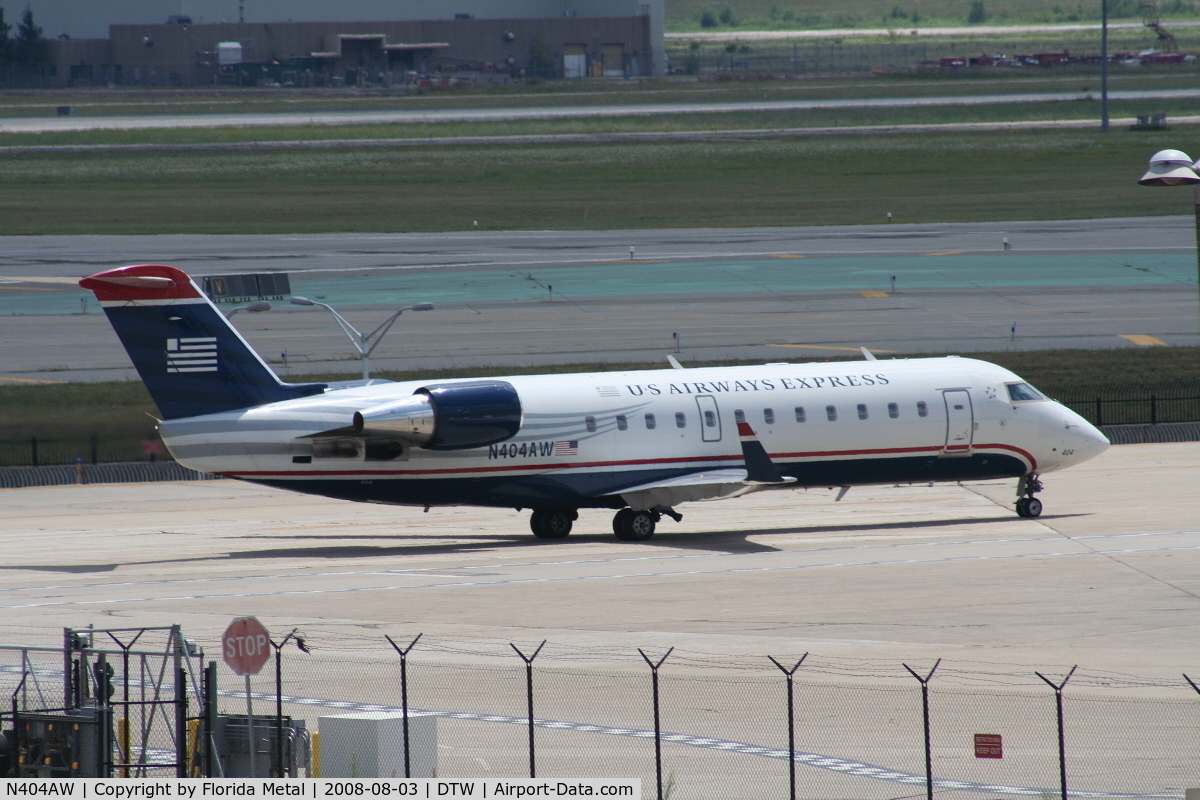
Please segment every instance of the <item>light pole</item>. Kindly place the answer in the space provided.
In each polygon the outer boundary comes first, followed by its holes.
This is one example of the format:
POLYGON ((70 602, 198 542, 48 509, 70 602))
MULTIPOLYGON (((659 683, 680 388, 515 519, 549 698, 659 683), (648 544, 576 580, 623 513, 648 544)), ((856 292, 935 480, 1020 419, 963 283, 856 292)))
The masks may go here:
POLYGON ((1197 246, 1197 258, 1198 292, 1200 292, 1200 175, 1197 171, 1200 164, 1195 164, 1187 154, 1178 150, 1169 149, 1156 152, 1150 159, 1149 168, 1137 183, 1147 186, 1164 186, 1191 185, 1193 189, 1193 196, 1195 227, 1197 246))
POLYGON ((255 301, 243 306, 231 309, 225 312, 226 319, 230 318, 237 313, 241 311, 246 311, 254 313, 272 310, 271 304, 266 301, 255 301))
POLYGON ((395 321, 405 311, 423 311, 432 309, 434 304, 426 302, 410 305, 396 311, 374 330, 366 334, 361 333, 346 320, 331 306, 300 296, 293 296, 288 300, 291 304, 302 306, 319 306, 329 311, 346 334, 360 355, 362 366, 362 380, 369 380, 369 357, 395 321))
POLYGON ((1101 132, 1108 132, 1110 127, 1108 103, 1108 0, 1101 0, 1102 19, 1101 34, 1101 132))

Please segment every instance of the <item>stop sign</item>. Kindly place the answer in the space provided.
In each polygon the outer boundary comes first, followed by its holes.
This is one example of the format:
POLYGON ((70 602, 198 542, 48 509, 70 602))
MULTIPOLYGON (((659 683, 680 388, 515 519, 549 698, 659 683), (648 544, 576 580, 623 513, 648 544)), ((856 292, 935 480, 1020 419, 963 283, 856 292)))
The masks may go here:
POLYGON ((246 675, 257 674, 266 662, 270 654, 269 631, 253 616, 234 619, 222 636, 222 646, 224 661, 237 675, 246 675))

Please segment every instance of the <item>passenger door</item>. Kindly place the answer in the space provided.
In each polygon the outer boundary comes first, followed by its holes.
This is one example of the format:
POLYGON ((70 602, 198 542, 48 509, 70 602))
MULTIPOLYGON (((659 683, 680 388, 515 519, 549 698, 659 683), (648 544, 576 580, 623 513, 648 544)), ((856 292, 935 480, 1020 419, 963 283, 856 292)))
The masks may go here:
POLYGON ((715 398, 706 394, 695 397, 699 412, 702 441, 707 442, 718 442, 722 439, 720 413, 715 398))
POLYGON ((972 451, 974 426, 973 411, 969 390, 963 389, 943 390, 946 413, 946 436, 943 453, 947 455, 967 455, 972 451))

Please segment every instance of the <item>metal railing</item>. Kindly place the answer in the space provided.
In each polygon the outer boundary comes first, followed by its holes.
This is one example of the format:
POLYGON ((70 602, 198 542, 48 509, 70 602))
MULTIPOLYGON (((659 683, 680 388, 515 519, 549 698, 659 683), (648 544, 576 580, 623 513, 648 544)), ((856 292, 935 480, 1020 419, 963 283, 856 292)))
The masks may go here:
POLYGON ((1064 386, 1047 386, 1042 389, 1046 394, 1067 406, 1096 425, 1133 424, 1151 424, 1200 421, 1200 382, 1181 381, 1168 383, 1064 386))

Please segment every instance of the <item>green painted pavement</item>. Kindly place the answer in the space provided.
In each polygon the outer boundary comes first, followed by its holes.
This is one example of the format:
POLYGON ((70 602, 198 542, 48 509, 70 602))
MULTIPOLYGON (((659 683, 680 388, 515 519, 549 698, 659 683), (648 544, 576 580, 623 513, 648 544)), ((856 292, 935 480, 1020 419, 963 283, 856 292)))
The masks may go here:
MULTIPOLYGON (((292 273, 292 292, 337 306, 400 305, 424 301, 438 303, 544 299, 552 285, 556 298, 618 296, 731 294, 773 292, 889 291, 891 275, 896 275, 898 290, 1040 287, 1196 285, 1197 263, 1192 255, 1136 254, 1083 255, 1009 254, 963 254, 932 256, 880 257, 761 258, 732 260, 634 261, 623 260, 548 267, 400 268, 367 274, 292 273)), ((91 294, 80 289, 30 291, 31 284, 0 284, 0 314, 79 314, 81 297, 87 297, 89 311, 97 310, 91 294)))

